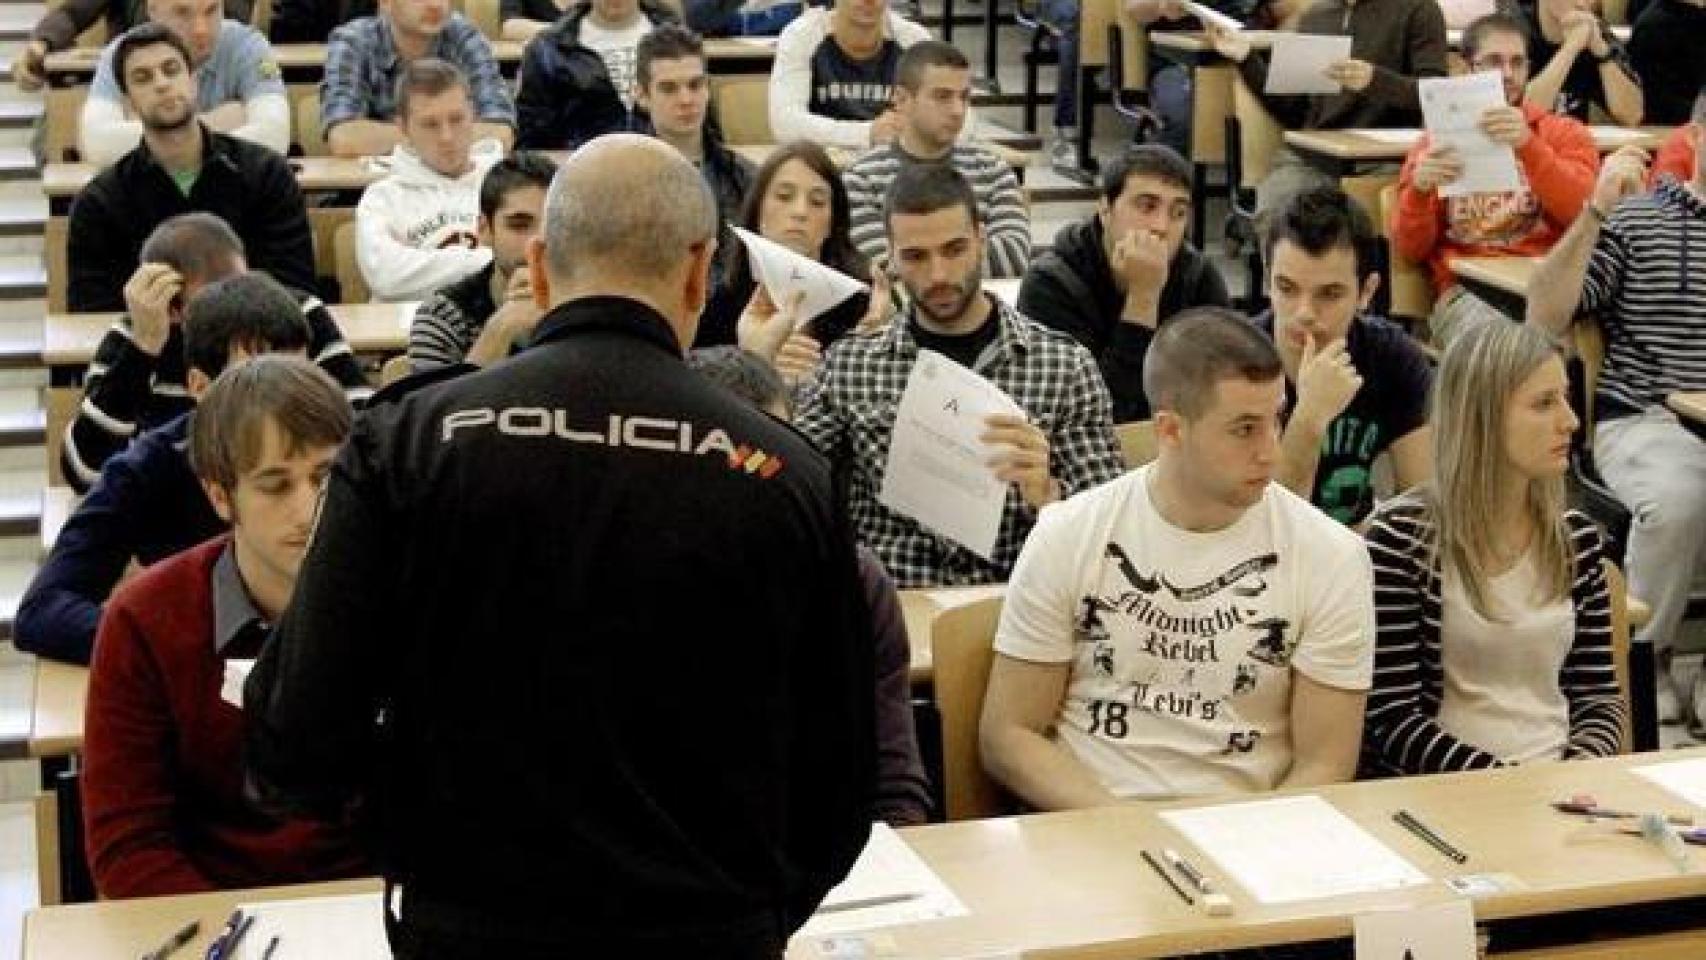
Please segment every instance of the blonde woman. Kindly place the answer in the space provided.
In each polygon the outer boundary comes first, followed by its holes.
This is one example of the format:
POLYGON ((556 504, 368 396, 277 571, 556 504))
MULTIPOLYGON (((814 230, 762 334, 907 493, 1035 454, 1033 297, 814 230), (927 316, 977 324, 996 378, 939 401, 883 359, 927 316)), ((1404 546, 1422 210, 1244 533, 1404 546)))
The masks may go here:
POLYGON ((1565 480, 1571 437, 1579 423, 1569 404, 1565 364, 1545 336, 1529 326, 1506 323, 1475 327, 1451 343, 1438 374, 1432 405, 1434 460, 1432 481, 1386 504, 1375 516, 1366 536, 1374 568, 1378 632, 1374 684, 1369 699, 1364 741, 1373 766, 1384 773, 1431 773, 1613 754, 1621 747, 1625 708, 1613 667, 1608 586, 1602 571, 1603 536, 1590 518, 1565 506, 1565 480))

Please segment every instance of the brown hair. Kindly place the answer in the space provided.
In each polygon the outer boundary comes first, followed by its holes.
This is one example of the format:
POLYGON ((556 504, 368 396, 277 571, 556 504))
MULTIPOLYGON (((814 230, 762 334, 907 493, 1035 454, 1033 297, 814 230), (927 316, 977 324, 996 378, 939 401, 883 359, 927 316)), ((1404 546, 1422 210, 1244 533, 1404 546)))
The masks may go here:
POLYGON ((426 57, 417 60, 409 61, 398 77, 395 90, 396 116, 401 119, 406 119, 409 111, 409 102, 412 96, 436 96, 454 87, 458 87, 471 96, 471 88, 464 72, 457 66, 444 60, 432 57, 426 57))
POLYGON ((1243 316, 1227 308, 1204 306, 1182 311, 1162 326, 1147 351, 1143 368, 1143 387, 1153 411, 1171 410, 1192 421, 1207 409, 1217 382, 1239 376, 1256 383, 1267 383, 1283 375, 1283 364, 1272 341, 1243 316))
POLYGON ((190 464, 199 478, 232 491, 244 474, 255 468, 261 456, 268 422, 275 424, 291 456, 308 447, 339 446, 350 433, 354 414, 341 388, 321 368, 301 357, 273 354, 256 357, 225 370, 202 396, 193 415, 189 449, 190 464))

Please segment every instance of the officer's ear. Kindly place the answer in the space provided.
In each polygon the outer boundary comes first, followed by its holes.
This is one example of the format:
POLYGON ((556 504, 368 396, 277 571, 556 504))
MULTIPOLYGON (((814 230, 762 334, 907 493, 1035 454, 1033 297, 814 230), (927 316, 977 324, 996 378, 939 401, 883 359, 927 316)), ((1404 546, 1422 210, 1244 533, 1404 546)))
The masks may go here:
POLYGON ((690 320, 696 329, 698 321, 708 301, 711 290, 711 267, 717 251, 717 239, 713 236, 689 248, 690 256, 684 291, 684 307, 690 320))
POLYGON ((543 310, 550 310, 550 282, 545 263, 545 244, 541 237, 535 236, 528 241, 526 252, 526 260, 531 282, 531 291, 536 306, 543 310))

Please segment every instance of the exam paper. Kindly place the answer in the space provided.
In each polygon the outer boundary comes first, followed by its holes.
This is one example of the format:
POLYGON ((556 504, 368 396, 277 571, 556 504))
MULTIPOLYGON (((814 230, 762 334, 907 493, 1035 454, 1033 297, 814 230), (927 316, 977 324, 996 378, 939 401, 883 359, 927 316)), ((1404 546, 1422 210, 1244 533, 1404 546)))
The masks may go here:
POLYGON ((332 958, 339 960, 391 960, 392 954, 384 931, 381 893, 373 893, 244 904, 238 909, 255 916, 255 923, 241 942, 232 960, 260 960, 273 936, 280 937, 280 945, 275 957, 332 958))
POLYGON ((1468 899, 1459 899, 1426 906, 1364 913, 1353 918, 1354 960, 1478 960, 1478 946, 1472 906, 1468 899))
POLYGON ((1237 20, 1206 5, 1189 0, 1182 0, 1181 4, 1187 12, 1196 17, 1205 27, 1211 24, 1217 25, 1232 31, 1241 31, 1244 25, 1237 20))
POLYGON ((1319 796, 1300 796, 1161 812, 1162 817, 1262 904, 1277 904, 1423 885, 1430 879, 1319 796))
POLYGON ((935 919, 966 915, 969 911, 958 898, 889 825, 875 823, 866 846, 845 880, 828 893, 813 917, 804 924, 795 937, 818 937, 935 919))
POLYGON ((221 693, 221 698, 226 702, 240 709, 243 707, 243 687, 255 663, 255 659, 232 659, 225 661, 221 693))
POLYGON ((1695 806, 1706 808, 1706 758, 1647 765, 1632 768, 1632 772, 1656 784, 1695 806))
POLYGON ((1463 163, 1463 175, 1451 184, 1441 186, 1438 192, 1443 198, 1483 193, 1500 193, 1520 190, 1523 186, 1512 147, 1491 141, 1479 128, 1480 117, 1488 109, 1507 105, 1499 73, 1483 72, 1447 78, 1425 78, 1419 81, 1419 95, 1426 127, 1434 143, 1453 146, 1463 163))
POLYGON ((998 414, 1025 415, 1019 405, 984 377, 933 351, 920 349, 897 410, 879 501, 889 508, 958 543, 987 560, 992 555, 1010 485, 998 479, 987 462, 993 450, 981 441, 987 415, 998 414))
POLYGON ((1340 85, 1326 76, 1326 69, 1337 61, 1351 58, 1351 38, 1347 36, 1317 35, 1282 32, 1274 35, 1270 53, 1269 71, 1265 87, 1265 93, 1282 95, 1301 94, 1336 94, 1341 92, 1340 85))
POLYGON ((764 286, 772 301, 780 309, 799 293, 804 292, 798 319, 801 324, 815 318, 867 288, 864 284, 768 239, 739 227, 732 230, 745 243, 753 276, 764 286))

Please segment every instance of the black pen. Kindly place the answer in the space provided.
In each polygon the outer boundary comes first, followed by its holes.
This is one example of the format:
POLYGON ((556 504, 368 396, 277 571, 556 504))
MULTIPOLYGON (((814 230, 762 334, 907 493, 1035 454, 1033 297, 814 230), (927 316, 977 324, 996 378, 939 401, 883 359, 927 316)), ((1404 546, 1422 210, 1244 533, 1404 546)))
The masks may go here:
POLYGON ((237 927, 226 941, 221 945, 217 960, 225 960, 234 954, 239 944, 255 922, 255 918, 252 914, 244 917, 237 927))
POLYGON ((197 919, 185 925, 154 950, 143 954, 141 960, 164 960, 181 948, 198 934, 200 930, 200 923, 197 919))
POLYGON ((274 935, 270 940, 262 955, 261 960, 272 960, 280 942, 280 936, 274 935))
POLYGON ((1194 905, 1194 900, 1166 871, 1155 857, 1145 848, 1140 851, 1142 857, 1154 871, 1187 905, 1194 905))
POLYGON ((1399 810, 1393 816, 1394 821, 1433 847, 1444 856, 1456 863, 1462 864, 1468 859, 1468 855, 1448 842, 1442 837, 1406 810, 1399 810))

